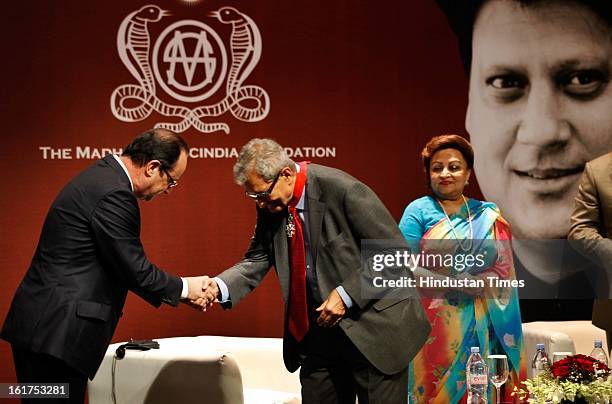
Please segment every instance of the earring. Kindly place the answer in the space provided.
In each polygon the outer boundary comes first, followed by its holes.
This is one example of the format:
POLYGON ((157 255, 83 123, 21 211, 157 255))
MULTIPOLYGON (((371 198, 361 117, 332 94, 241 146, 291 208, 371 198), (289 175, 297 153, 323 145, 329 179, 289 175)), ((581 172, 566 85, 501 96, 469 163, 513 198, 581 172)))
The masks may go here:
POLYGON ((466 186, 470 185, 469 184, 469 180, 466 180, 465 185, 466 186))

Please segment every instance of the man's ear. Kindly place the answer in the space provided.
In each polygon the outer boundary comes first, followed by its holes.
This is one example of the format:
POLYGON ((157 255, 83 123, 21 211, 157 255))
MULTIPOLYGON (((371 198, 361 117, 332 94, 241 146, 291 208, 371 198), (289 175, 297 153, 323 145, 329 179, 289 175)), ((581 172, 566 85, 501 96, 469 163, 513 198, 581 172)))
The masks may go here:
POLYGON ((291 184, 295 177, 294 176, 295 173, 294 172, 290 167, 287 166, 282 169, 281 170, 281 175, 287 182, 288 180, 288 184, 291 184))
POLYGON ((146 177, 151 177, 154 175, 159 175, 161 168, 161 162, 158 160, 150 160, 145 164, 144 169, 144 173, 146 177))

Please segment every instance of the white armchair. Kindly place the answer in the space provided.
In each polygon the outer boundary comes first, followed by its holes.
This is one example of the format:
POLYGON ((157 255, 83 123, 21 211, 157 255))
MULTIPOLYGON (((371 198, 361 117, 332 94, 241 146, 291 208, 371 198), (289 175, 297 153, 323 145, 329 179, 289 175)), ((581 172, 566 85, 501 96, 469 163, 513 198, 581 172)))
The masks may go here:
MULTIPOLYGON (((250 338, 203 336, 199 337, 181 337, 157 339, 161 348, 147 351, 127 350, 125 358, 116 361, 115 372, 116 404, 187 402, 242 404, 297 404, 301 403, 299 378, 297 373, 292 374, 285 370, 282 358, 282 340, 277 338, 250 338)), ((115 350, 121 343, 109 345, 102 364, 95 377, 88 385, 89 404, 112 404, 112 367, 115 350)))
POLYGON ((301 385, 299 379, 299 371, 290 374, 286 369, 283 360, 282 338, 255 338, 233 337, 203 336, 199 339, 207 345, 212 346, 221 351, 231 353, 236 360, 241 372, 245 404, 275 403, 282 404, 301 404, 301 385))

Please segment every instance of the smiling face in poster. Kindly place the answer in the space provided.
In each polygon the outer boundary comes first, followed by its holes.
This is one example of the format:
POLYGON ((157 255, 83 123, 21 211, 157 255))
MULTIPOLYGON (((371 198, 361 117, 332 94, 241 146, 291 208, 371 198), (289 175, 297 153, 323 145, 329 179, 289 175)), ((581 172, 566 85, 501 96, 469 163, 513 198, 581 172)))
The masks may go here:
POLYGON ((612 30, 609 24, 589 8, 576 2, 548 1, 524 6, 518 2, 493 0, 486 3, 479 12, 474 27, 473 35, 468 108, 466 118, 466 126, 475 150, 475 171, 484 196, 499 205, 506 218, 513 224, 513 231, 518 238, 565 238, 576 191, 586 161, 612 150, 612 88, 609 83, 612 66, 612 30))

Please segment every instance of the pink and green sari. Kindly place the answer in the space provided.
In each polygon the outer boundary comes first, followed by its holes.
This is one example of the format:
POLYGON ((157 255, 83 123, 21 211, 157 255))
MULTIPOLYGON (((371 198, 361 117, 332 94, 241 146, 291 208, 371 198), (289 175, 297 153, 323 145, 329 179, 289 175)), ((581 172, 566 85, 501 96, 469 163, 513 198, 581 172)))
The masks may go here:
MULTIPOLYGON (((472 346, 479 346, 484 359, 489 354, 506 354, 511 375, 504 388, 504 399, 511 402, 510 391, 527 377, 523 358, 521 322, 516 288, 485 289, 482 295, 475 297, 460 293, 440 293, 433 297, 422 297, 422 302, 432 327, 432 331, 427 341, 409 366, 409 391, 411 403, 457 403, 466 401, 465 366, 472 346)), ((468 203, 472 215, 473 237, 472 250, 487 249, 491 260, 485 267, 464 269, 470 274, 482 277, 491 276, 507 280, 514 279, 514 270, 510 245, 511 235, 508 223, 502 218, 498 209, 494 204, 470 199, 468 203)), ((449 217, 454 227, 454 232, 439 205, 432 197, 423 197, 408 205, 400 223, 400 228, 413 249, 427 253, 435 250, 438 240, 456 239, 455 234, 466 244, 470 232, 466 207, 449 217)), ((453 272, 440 268, 426 268, 430 271, 452 276, 453 272)), ((492 403, 494 390, 489 389, 489 399, 492 403)))

